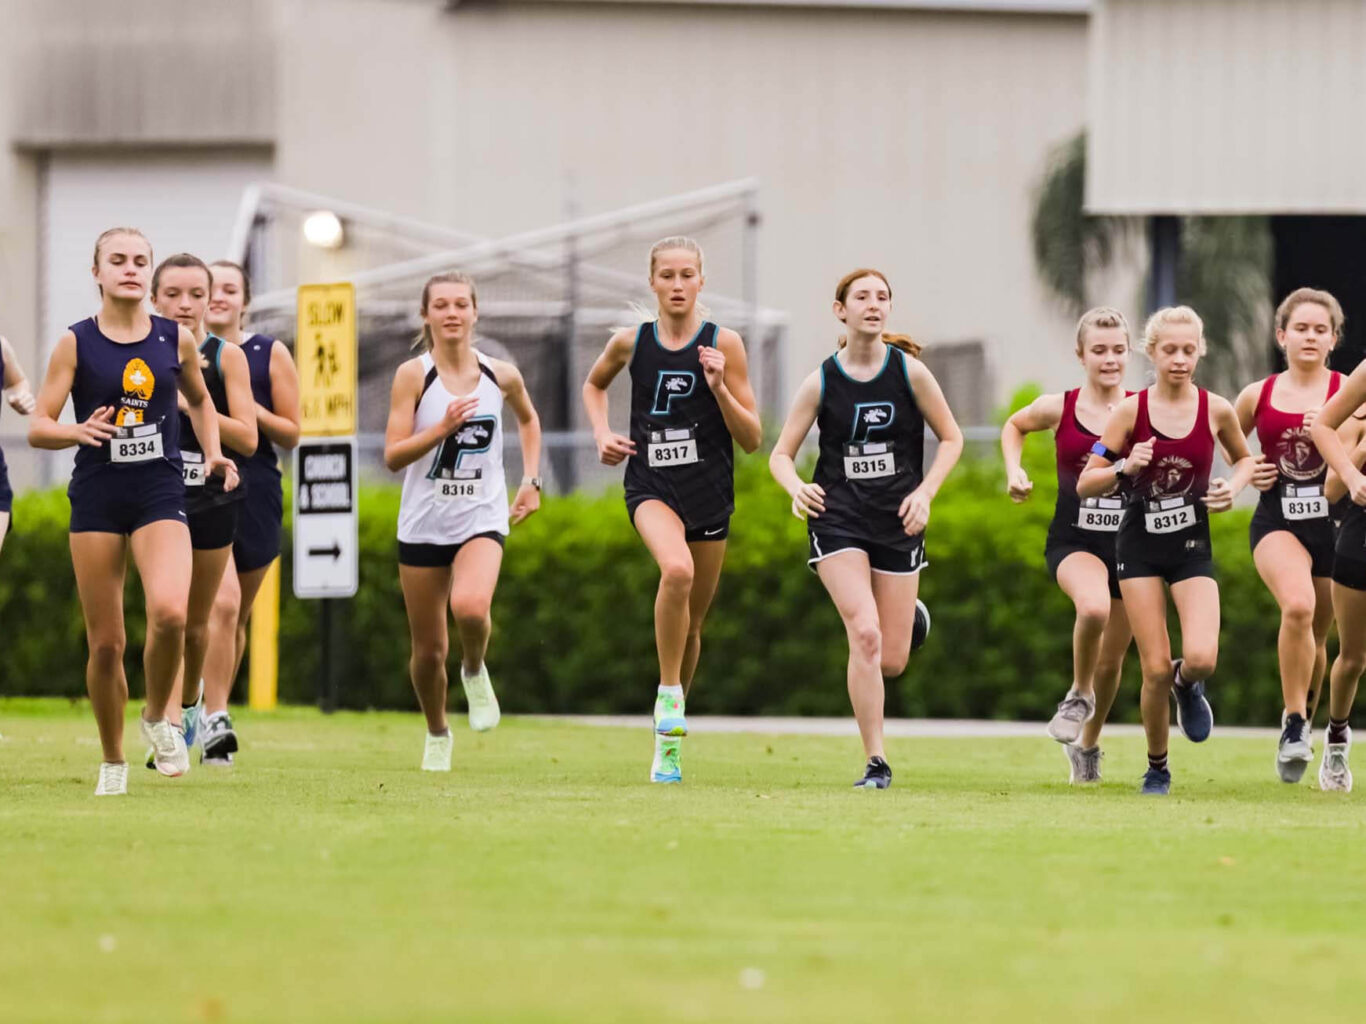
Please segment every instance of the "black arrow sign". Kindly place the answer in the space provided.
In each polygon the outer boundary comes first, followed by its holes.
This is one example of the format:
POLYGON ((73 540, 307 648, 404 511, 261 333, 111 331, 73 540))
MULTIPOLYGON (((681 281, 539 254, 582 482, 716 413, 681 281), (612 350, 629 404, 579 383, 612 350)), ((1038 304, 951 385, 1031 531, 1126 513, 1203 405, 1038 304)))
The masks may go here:
POLYGON ((335 561, 339 559, 341 552, 340 543, 334 539, 332 546, 325 548, 319 548, 309 547, 308 552, 309 557, 331 555, 335 561))

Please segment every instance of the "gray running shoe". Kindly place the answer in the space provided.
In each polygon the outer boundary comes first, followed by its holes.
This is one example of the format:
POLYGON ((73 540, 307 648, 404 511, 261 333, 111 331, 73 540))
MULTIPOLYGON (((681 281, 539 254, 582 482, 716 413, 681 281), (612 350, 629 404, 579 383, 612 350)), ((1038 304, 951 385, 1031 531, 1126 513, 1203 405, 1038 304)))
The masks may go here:
POLYGON ((1057 710, 1050 722, 1047 729, 1049 736, 1060 743, 1073 744, 1079 739, 1084 725, 1092 718, 1095 712, 1095 700, 1093 695, 1082 695, 1074 687, 1057 706, 1057 710))
POLYGON ((1352 792, 1353 778, 1349 765, 1349 755, 1351 743, 1351 734, 1349 728, 1346 742, 1340 743, 1326 742, 1318 776, 1320 789, 1326 791, 1352 792))
POLYGON ((1082 784, 1097 783, 1101 781, 1100 762, 1104 755, 1102 750, 1097 746, 1088 750, 1083 749, 1078 742, 1062 746, 1070 767, 1069 784, 1082 784))
POLYGON ((1284 782, 1292 784, 1297 783, 1301 780, 1313 758, 1304 717, 1298 714, 1288 714, 1283 711, 1282 720, 1283 729, 1278 745, 1276 768, 1279 778, 1284 782))

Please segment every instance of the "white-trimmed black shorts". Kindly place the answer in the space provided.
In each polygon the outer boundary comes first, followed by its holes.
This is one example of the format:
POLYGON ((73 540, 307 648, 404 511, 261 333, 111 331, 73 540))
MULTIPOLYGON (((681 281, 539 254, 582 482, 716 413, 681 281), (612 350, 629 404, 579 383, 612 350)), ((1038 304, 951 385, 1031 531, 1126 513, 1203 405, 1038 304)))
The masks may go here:
POLYGON ((915 575, 928 565, 925 555, 924 534, 904 538, 904 542, 894 546, 874 542, 844 534, 809 528, 808 536, 809 548, 808 566, 814 573, 816 564, 824 559, 848 550, 859 550, 866 553, 872 571, 890 575, 915 575))

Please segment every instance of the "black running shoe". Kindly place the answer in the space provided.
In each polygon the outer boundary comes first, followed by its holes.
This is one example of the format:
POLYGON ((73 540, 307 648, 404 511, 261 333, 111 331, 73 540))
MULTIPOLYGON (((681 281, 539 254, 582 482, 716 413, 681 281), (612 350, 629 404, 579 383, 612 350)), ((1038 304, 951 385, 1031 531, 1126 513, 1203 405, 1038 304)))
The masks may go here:
POLYGON ((215 765, 232 765, 233 755, 238 749, 238 742, 231 719, 227 713, 220 713, 213 716, 202 726, 201 737, 201 763, 215 765))
POLYGON ((931 628, 931 616, 925 603, 917 598, 915 609, 911 647, 911 651, 916 651, 924 645, 931 628))
POLYGON ((854 784, 854 788, 862 788, 885 789, 890 787, 892 779, 892 773, 890 767, 882 757, 873 756, 867 763, 864 776, 854 784))

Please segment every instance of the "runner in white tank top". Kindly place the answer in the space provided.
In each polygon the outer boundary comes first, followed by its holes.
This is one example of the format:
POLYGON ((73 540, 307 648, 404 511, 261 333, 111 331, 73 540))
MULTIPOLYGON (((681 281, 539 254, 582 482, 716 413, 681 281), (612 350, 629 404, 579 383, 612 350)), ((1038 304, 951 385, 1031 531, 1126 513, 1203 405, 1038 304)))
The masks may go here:
POLYGON ((467 274, 449 273, 435 276, 424 286, 421 303, 423 354, 400 365, 395 375, 385 442, 385 465, 392 471, 405 469, 398 524, 399 575, 412 636, 411 678, 428 724, 423 770, 450 771, 453 741, 446 721, 448 630, 447 605, 461 639, 463 680, 471 727, 482 732, 497 725, 500 712, 484 661, 491 629, 490 610, 508 531, 539 508, 540 425, 520 372, 512 364, 478 354, 473 347, 474 327, 478 318, 476 289, 467 274), (502 456, 502 412, 505 401, 516 417, 525 474, 509 512, 502 456))

